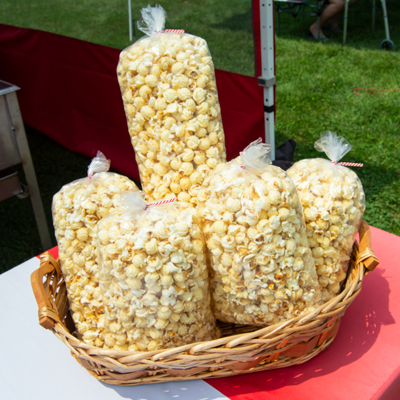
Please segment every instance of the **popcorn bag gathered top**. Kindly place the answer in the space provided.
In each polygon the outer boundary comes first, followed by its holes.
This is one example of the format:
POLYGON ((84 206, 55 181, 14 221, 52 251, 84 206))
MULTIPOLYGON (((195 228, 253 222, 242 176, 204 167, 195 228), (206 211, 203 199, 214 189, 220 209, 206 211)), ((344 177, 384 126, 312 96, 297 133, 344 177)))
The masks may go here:
POLYGON ((200 219, 197 211, 190 204, 177 202, 171 199, 147 205, 141 192, 124 193, 122 209, 99 221, 97 238, 100 266, 100 286, 102 290, 105 309, 105 348, 117 350, 144 351, 153 351, 216 338, 215 319, 211 311, 208 274, 204 241, 200 227, 200 219))
POLYGON ((163 8, 158 5, 142 9, 142 20, 138 22, 138 28, 148 35, 121 52, 117 72, 127 119, 129 133, 135 152, 143 190, 148 201, 153 201, 176 196, 178 200, 196 204, 197 192, 205 177, 221 162, 226 162, 225 141, 212 59, 205 40, 178 30, 164 31, 166 14, 163 8))
POLYGON ((54 195, 52 205, 53 222, 59 251, 59 260, 66 284, 72 317, 79 335, 86 344, 102 346, 104 341, 102 296, 99 286, 96 241, 96 230, 98 221, 107 215, 120 205, 121 193, 127 190, 138 190, 134 182, 123 176, 107 172, 110 166, 110 161, 99 151, 97 155, 92 161, 88 168, 88 177, 80 179, 62 187, 60 191, 54 195))
POLYGON ((322 288, 323 301, 327 301, 339 293, 346 275, 355 235, 358 231, 366 203, 362 184, 356 173, 339 163, 340 159, 351 150, 350 142, 330 131, 321 134, 321 139, 314 144, 317 150, 325 153, 331 161, 324 159, 306 159, 295 163, 287 172, 292 179, 298 191, 304 211, 308 239, 316 265, 320 284, 322 288))
POLYGON ((272 166, 267 154, 271 146, 262 143, 261 139, 248 145, 238 160, 219 165, 206 179, 198 195, 199 206, 204 225, 204 232, 213 270, 212 289, 216 317, 222 321, 242 324, 269 325, 290 319, 302 313, 313 310, 319 301, 319 286, 306 234, 302 209, 295 186, 292 181, 282 169, 272 166))

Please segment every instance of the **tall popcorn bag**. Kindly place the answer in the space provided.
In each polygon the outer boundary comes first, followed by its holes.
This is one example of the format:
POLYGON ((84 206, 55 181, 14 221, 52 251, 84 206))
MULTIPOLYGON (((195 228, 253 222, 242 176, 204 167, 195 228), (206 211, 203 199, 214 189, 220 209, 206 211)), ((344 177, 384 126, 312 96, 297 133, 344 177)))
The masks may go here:
POLYGON ((180 346, 196 342, 215 339, 217 335, 215 321, 210 305, 209 283, 204 241, 200 226, 200 218, 196 209, 189 204, 169 199, 146 205, 143 193, 125 193, 122 208, 99 221, 97 238, 100 270, 100 286, 102 290, 105 310, 105 348, 120 350, 149 351, 180 346))
POLYGON ((120 206, 121 193, 127 190, 133 191, 138 189, 133 181, 119 174, 107 172, 110 166, 110 161, 100 151, 88 166, 88 176, 63 186, 53 197, 52 212, 55 235, 59 250, 59 261, 66 285, 71 314, 79 336, 85 344, 102 347, 104 343, 104 314, 102 300, 102 295, 99 285, 99 273, 97 261, 96 234, 98 222, 112 211, 120 206))
POLYGON ((195 205, 199 188, 207 175, 220 163, 226 161, 225 141, 212 59, 205 40, 178 30, 164 30, 166 14, 163 8, 158 5, 154 7, 148 6, 142 9, 142 20, 138 22, 138 28, 147 35, 121 52, 117 69, 117 73, 129 130, 137 161, 143 190, 146 194, 146 200, 153 201, 175 196, 180 201, 189 202, 195 205))
POLYGON ((292 179, 298 191, 304 211, 308 239, 316 265, 319 281, 322 288, 323 301, 328 301, 340 292, 342 283, 346 277, 348 265, 355 236, 358 231, 366 205, 362 184, 356 173, 344 165, 361 166, 363 164, 349 163, 340 163, 340 161, 352 148, 349 142, 335 133, 329 131, 322 134, 320 139, 315 143, 315 148, 321 152, 325 152, 329 160, 319 158, 302 160, 294 164, 287 172, 292 179))
POLYGON ((222 321, 240 324, 270 325, 293 318, 303 313, 314 310, 320 299, 319 285, 307 239, 301 204, 295 187, 292 181, 282 169, 272 166, 268 154, 270 146, 262 143, 260 138, 248 146, 238 159, 219 165, 206 179, 198 195, 199 209, 203 219, 203 228, 212 269, 211 284, 216 318, 222 321))

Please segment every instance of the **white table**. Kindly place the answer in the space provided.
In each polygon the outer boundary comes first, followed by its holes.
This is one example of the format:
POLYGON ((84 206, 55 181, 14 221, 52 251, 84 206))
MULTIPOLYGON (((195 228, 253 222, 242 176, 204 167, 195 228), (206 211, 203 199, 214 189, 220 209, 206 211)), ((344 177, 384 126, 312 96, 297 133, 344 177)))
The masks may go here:
POLYGON ((98 381, 76 362, 65 345, 52 333, 41 327, 38 322, 38 308, 30 284, 30 274, 40 266, 38 258, 33 258, 0 276, 0 352, 1 356, 0 371, 0 398, 6 400, 34 400, 38 399, 73 400, 87 399, 104 400, 124 399, 143 400, 230 400, 218 391, 202 380, 198 380, 126 387, 108 385, 98 381))
POLYGON ((0 276, 0 400, 69 399, 101 400, 128 399, 164 400, 168 399, 187 400, 319 400, 323 398, 329 400, 355 399, 386 400, 398 400, 400 391, 400 260, 398 256, 400 237, 371 227, 372 247, 381 263, 377 269, 365 277, 362 291, 347 310, 333 344, 323 352, 306 363, 292 367, 210 380, 210 385, 202 380, 127 387, 110 386, 99 382, 80 366, 70 354, 68 348, 51 333, 38 324, 37 307, 30 284, 30 274, 39 267, 39 260, 34 258, 0 276))

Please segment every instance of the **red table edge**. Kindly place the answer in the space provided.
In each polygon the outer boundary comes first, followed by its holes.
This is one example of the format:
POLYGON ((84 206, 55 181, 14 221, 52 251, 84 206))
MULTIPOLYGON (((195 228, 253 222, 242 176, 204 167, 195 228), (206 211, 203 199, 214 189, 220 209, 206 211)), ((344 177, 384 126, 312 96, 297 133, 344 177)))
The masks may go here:
POLYGON ((58 259, 59 255, 58 250, 58 246, 56 246, 52 248, 48 250, 47 250, 41 254, 36 257, 40 259, 41 255, 42 255, 48 252, 49 253, 56 259, 58 259))

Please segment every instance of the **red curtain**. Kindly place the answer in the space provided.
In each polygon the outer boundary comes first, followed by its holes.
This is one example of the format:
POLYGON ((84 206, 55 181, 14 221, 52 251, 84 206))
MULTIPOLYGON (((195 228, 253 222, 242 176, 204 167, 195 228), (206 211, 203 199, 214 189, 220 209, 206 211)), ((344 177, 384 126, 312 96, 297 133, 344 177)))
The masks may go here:
POLYGON ((261 42, 260 11, 260 0, 252 0, 252 20, 253 34, 254 48, 255 70, 255 77, 262 76, 261 51, 261 42))
MULTIPOLYGON (((111 159, 113 168, 130 177, 138 179, 139 177, 133 149, 130 142, 116 71, 120 50, 41 31, 21 28, 0 24, 0 79, 19 86, 18 97, 23 119, 26 124, 42 132, 71 151, 91 157, 99 150, 111 159)), ((263 93, 255 78, 219 70, 215 70, 227 147, 228 159, 235 157, 252 141, 264 135, 263 108, 263 93)))

